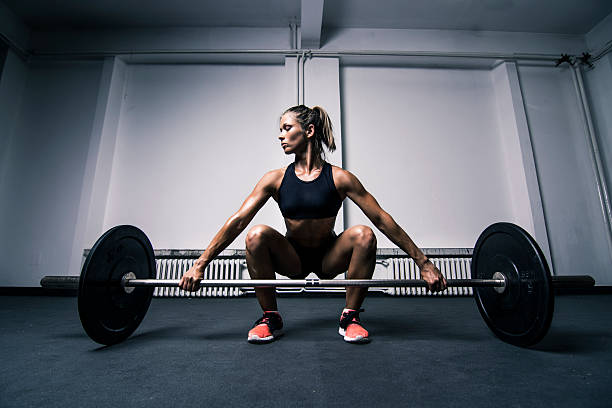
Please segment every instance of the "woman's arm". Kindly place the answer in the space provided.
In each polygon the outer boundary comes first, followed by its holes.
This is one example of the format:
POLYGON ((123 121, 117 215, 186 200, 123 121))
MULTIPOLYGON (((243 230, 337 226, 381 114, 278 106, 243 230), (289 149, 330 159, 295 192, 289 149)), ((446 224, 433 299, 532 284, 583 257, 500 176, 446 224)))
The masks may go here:
POLYGON ((212 261, 219 254, 232 243, 235 239, 248 225, 257 213, 274 193, 279 175, 278 170, 274 170, 265 174, 255 187, 251 193, 245 200, 237 212, 229 218, 213 238, 209 245, 194 264, 183 276, 181 280, 180 287, 185 290, 191 291, 195 291, 199 289, 199 284, 204 274, 205 269, 212 261))
POLYGON ((429 289, 433 291, 444 290, 446 287, 446 281, 440 272, 416 245, 404 230, 395 221, 388 213, 383 210, 375 198, 366 190, 358 179, 352 174, 345 170, 341 170, 335 175, 335 180, 338 185, 340 192, 344 192, 364 213, 376 227, 396 245, 409 255, 415 261, 421 272, 421 276, 429 285, 429 289))

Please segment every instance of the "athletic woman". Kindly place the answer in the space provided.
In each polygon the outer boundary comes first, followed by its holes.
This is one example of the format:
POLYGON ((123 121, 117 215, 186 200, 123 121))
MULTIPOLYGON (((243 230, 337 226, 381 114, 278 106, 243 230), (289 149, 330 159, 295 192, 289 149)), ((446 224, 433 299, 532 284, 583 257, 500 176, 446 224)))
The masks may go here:
MULTIPOLYGON (((420 269, 420 274, 432 292, 446 289, 446 281, 440 272, 389 214, 384 211, 375 199, 351 172, 326 163, 323 146, 332 153, 335 149, 331 120, 323 108, 300 105, 288 109, 280 119, 280 143, 285 155, 294 154, 296 159, 289 166, 266 173, 261 179, 236 213, 228 219, 196 262, 182 277, 180 287, 188 291, 198 290, 206 268, 247 226, 271 196, 276 201, 284 218, 287 231, 285 235, 266 225, 256 225, 249 230, 246 239, 246 260, 251 279, 275 279, 275 273, 294 279, 302 279, 312 272, 322 279, 331 279, 347 271, 347 279, 371 279, 374 272, 377 243, 373 229, 363 225, 352 226, 338 236, 333 231, 337 214, 345 197, 351 199, 381 232, 413 259, 420 269)), ((280 335, 283 324, 277 306, 274 287, 254 288, 263 314, 248 333, 248 341, 254 343, 272 342, 280 335)), ((368 289, 360 287, 346 287, 346 304, 340 316, 339 332, 347 342, 361 343, 369 341, 369 334, 360 322, 359 313, 368 289)))

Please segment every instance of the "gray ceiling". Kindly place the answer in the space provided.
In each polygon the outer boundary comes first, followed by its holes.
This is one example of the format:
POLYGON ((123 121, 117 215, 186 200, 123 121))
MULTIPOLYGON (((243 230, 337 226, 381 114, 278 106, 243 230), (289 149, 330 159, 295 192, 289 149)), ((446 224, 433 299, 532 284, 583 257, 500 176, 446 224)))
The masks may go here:
MULTIPOLYGON (((612 12, 612 0, 326 0, 323 15, 323 28, 358 28, 449 29, 532 32, 566 34, 585 34, 612 12)), ((0 0, 31 28, 36 29, 204 26, 281 27, 300 20, 301 0, 176 0, 172 1, 152 0, 0 0)))

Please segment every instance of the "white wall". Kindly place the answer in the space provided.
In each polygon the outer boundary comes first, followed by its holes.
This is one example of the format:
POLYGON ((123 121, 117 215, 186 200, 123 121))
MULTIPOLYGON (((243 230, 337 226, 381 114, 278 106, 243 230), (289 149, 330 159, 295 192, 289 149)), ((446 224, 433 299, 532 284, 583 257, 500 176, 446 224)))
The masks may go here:
MULTIPOLYGON (((603 192, 601 201, 603 201, 605 211, 610 212, 612 188, 612 91, 612 54, 609 53, 596 63, 593 70, 589 70, 584 74, 588 104, 592 115, 595 140, 595 145, 598 149, 600 156, 602 169, 600 174, 602 187, 607 186, 607 192, 603 192)), ((596 274, 600 277, 598 284, 612 284, 612 272, 610 272, 610 266, 612 255, 612 251, 609 246, 607 257, 598 253, 600 261, 594 265, 599 268, 596 274)), ((596 241, 593 250, 599 250, 602 246, 602 242, 598 241, 599 237, 594 237, 596 241)), ((612 27, 612 18, 608 20, 612 27)))
POLYGON ((0 286, 37 286, 41 277, 45 275, 65 274, 69 267, 70 256, 86 158, 101 68, 100 62, 56 63, 32 63, 27 70, 27 81, 22 95, 15 89, 14 99, 17 104, 23 98, 6 163, 0 203, 0 256, 1 260, 0 286))
MULTIPOLYGON (((36 286, 43 275, 78 273, 80 252, 106 228, 123 222, 143 227, 157 248, 204 247, 226 218, 232 214, 266 170, 285 165, 290 159, 282 155, 276 139, 279 113, 296 102, 296 58, 285 58, 285 65, 207 64, 134 64, 135 59, 90 62, 38 63, 30 67, 10 52, 0 82, 0 118, 9 125, 1 129, 0 246, 4 262, 0 271, 0 285, 36 286)), ((325 105, 333 116, 343 150, 331 159, 354 172, 422 247, 471 247, 484 226, 499 220, 515 221, 529 229, 530 217, 538 240, 538 210, 544 214, 557 274, 592 273, 600 283, 612 282, 612 273, 607 272, 609 251, 601 246, 602 224, 597 216, 592 173, 572 81, 562 70, 520 66, 520 82, 512 80, 511 68, 454 69, 429 66, 390 68, 371 58, 369 66, 345 66, 336 58, 306 61, 306 103, 325 105), (577 262, 589 259, 588 270, 576 270, 577 262), (535 155, 531 166, 527 157, 533 143, 535 155), (560 179, 572 187, 559 188, 560 179), (541 210, 537 204, 541 188, 541 210)), ((507 33, 348 29, 323 34, 323 48, 452 52, 579 54, 586 48, 584 37, 507 33)), ((216 29, 212 28, 73 33, 34 33, 30 46, 40 51, 125 50, 136 51, 206 49, 290 48, 289 30, 216 29)), ((610 55, 585 75, 605 162, 610 163, 609 93, 610 55)), ((266 223, 285 231, 279 210, 272 200, 252 223, 266 223)), ((356 207, 346 205, 346 224, 367 222, 356 207)), ((234 242, 233 247, 244 247, 244 234, 234 242)), ((379 235, 379 247, 392 245, 379 235)))
MULTIPOLYGON (((587 97, 592 116, 596 139, 600 152, 604 176, 609 194, 612 190, 612 92, 612 53, 608 52, 597 61, 593 61, 594 68, 583 67, 587 97)), ((591 54, 597 58, 606 47, 612 46, 612 12, 585 36, 591 54)))
MULTIPOLYGON (((356 174, 379 202, 413 238, 418 245, 425 247, 471 247, 486 226, 496 221, 516 219, 509 195, 509 187, 504 166, 504 152, 498 129, 495 93, 490 72, 486 70, 468 70, 411 68, 343 67, 342 72, 342 101, 344 120, 345 167, 356 174)), ((350 225, 369 222, 357 207, 351 203, 346 209, 350 225)), ((379 233, 378 240, 379 247, 394 246, 390 241, 379 233)))
POLYGON ((8 170, 9 158, 17 124, 25 85, 28 71, 26 63, 10 50, 8 50, 0 79, 0 183, 0 191, 4 191, 4 186, 8 170))
POLYGON ((126 81, 127 69, 125 62, 117 57, 105 57, 100 78, 94 118, 89 138, 89 144, 83 178, 72 249, 69 274, 76 275, 80 273, 80 266, 83 260, 83 248, 90 248, 104 230, 103 226, 117 136, 117 132, 126 81))
POLYGON ((584 73, 586 91, 590 109, 593 117, 593 124, 601 156, 604 173, 607 184, 608 192, 612 192, 612 52, 595 63, 593 69, 586 69, 584 73))
POLYGON ((593 163, 590 156, 588 144, 570 69, 530 66, 520 66, 519 71, 531 134, 536 162, 541 183, 541 190, 555 270, 559 274, 591 274, 599 284, 611 284, 612 278, 608 268, 611 262, 605 223, 598 200, 593 163))
POLYGON ((498 130, 504 151, 503 160, 504 170, 508 180, 509 196, 515 223, 532 233, 550 264, 551 258, 548 235, 542 201, 540 193, 541 189, 533 151, 533 143, 529 129, 523 96, 518 74, 516 62, 505 61, 491 70, 491 76, 495 91, 496 98, 498 130))
MULTIPOLYGON (((278 120, 284 108, 284 66, 198 65, 130 65, 125 98, 122 108, 104 224, 105 228, 124 223, 137 225, 143 229, 157 248, 205 248, 219 228, 239 207, 265 172, 283 166, 287 160, 279 146, 278 135, 278 120)), ((284 233, 284 225, 276 204, 272 198, 251 223, 267 223, 284 233)), ((246 231, 232 244, 231 248, 243 248, 246 231)))

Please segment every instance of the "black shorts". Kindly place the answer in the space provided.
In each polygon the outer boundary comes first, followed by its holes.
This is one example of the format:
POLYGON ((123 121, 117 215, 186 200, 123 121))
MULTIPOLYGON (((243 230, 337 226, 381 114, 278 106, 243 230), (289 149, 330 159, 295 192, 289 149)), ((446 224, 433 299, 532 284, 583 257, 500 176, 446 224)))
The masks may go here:
POLYGON ((301 270, 299 274, 295 276, 290 277, 294 279, 304 279, 308 274, 312 272, 319 276, 322 272, 322 262, 323 258, 333 245, 338 237, 333 231, 328 239, 322 241, 320 245, 316 247, 306 247, 299 244, 291 238, 287 237, 288 240, 295 250, 301 262, 301 270))

